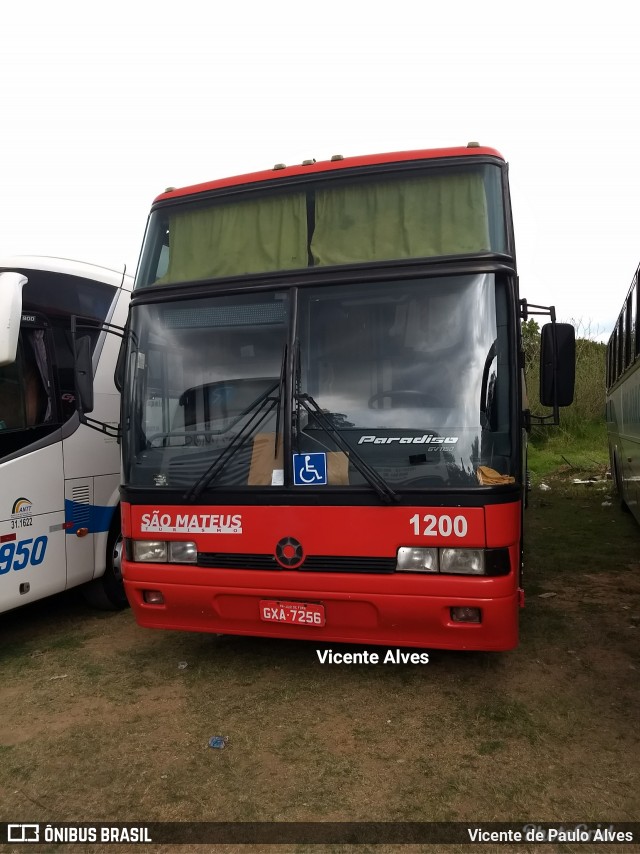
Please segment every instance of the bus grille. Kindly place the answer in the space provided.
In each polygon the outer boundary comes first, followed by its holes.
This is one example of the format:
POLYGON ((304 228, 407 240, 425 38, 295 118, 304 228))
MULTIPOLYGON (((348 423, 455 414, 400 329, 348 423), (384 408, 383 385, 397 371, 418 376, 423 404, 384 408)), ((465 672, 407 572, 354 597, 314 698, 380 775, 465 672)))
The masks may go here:
POLYGON ((74 486, 72 490, 72 516, 71 520, 74 525, 74 529, 89 527, 91 515, 90 496, 89 486, 83 485, 81 486, 74 486))
MULTIPOLYGON (((382 573, 394 573, 396 568, 396 558, 335 556, 311 555, 306 558, 302 564, 295 569, 299 571, 318 572, 382 573)), ((198 553, 197 565, 204 568, 238 569, 251 570, 284 570, 272 554, 203 553, 198 553)))

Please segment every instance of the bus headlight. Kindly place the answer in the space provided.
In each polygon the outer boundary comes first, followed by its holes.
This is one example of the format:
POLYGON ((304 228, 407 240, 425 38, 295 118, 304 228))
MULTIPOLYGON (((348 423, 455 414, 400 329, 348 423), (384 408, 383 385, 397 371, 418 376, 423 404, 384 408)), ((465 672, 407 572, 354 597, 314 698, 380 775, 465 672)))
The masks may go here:
POLYGON ((396 571, 430 572, 438 572, 438 550, 433 548, 398 547, 396 571))
POLYGON ((481 575, 485 575, 485 568, 484 551, 480 549, 468 549, 442 548, 440 551, 440 572, 447 574, 481 575))
POLYGON ((132 540, 132 556, 134 561, 139 562, 167 562, 167 543, 163 541, 139 540, 132 540))
POLYGON ((174 563, 197 563, 197 547, 195 542, 187 541, 173 541, 169 543, 169 554, 168 561, 174 563))

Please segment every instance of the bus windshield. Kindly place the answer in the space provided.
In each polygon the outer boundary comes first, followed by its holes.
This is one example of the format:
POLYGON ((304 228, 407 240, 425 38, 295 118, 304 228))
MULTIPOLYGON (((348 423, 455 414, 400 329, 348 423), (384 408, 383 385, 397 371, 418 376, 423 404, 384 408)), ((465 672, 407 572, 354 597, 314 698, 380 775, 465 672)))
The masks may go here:
POLYGON ((501 170, 499 164, 439 164, 371 176, 305 179, 299 186, 275 191, 268 187, 248 194, 245 188, 188 204, 164 203, 151 214, 135 288, 314 267, 318 268, 393 260, 507 252, 507 243, 501 170))
POLYGON ((139 306, 134 314, 128 364, 128 428, 124 434, 127 482, 133 486, 190 489, 225 454, 226 460, 206 488, 290 486, 291 474, 282 458, 283 436, 287 430, 293 454, 325 453, 328 463, 327 486, 367 488, 370 469, 394 490, 477 486, 479 465, 510 476, 515 470, 511 431, 510 347, 506 288, 493 273, 460 275, 219 295, 139 306), (283 407, 285 363, 292 395, 286 412, 283 407), (282 359, 287 346, 295 357, 282 359))

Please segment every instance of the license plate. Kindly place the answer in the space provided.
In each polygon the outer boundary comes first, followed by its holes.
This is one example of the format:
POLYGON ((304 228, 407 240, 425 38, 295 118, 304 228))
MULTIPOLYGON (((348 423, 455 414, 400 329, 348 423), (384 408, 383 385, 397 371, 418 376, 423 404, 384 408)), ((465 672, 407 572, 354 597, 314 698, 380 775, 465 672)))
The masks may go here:
POLYGON ((260 616, 263 621, 277 622, 300 625, 313 626, 325 626, 325 614, 323 605, 287 601, 263 600, 260 603, 260 616))

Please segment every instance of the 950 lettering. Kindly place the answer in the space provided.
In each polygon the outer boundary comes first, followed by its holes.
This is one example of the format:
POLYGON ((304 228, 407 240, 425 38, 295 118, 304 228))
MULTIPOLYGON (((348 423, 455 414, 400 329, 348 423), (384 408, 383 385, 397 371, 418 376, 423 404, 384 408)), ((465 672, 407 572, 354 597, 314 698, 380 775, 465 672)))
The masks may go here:
POLYGON ((419 514, 414 514, 409 521, 415 535, 429 536, 433 537, 437 536, 448 537, 452 535, 459 538, 463 538, 467 535, 468 529, 468 523, 466 517, 462 515, 451 516, 446 514, 441 515, 438 517, 433 514, 427 514, 421 517, 419 514))
POLYGON ((43 535, 36 538, 31 538, 18 541, 6 542, 0 545, 0 575, 7 574, 12 570, 19 571, 30 565, 35 566, 40 565, 44 559, 48 541, 48 537, 43 535))

